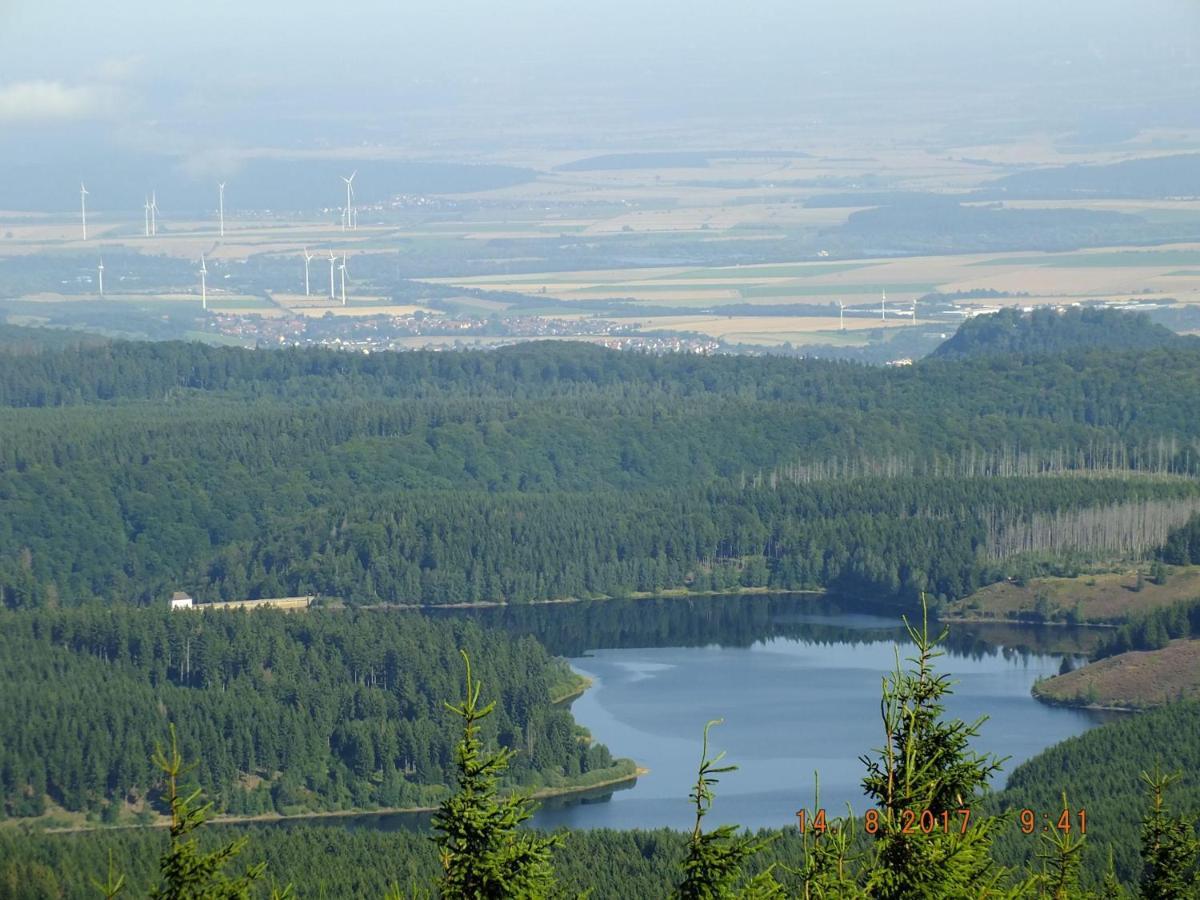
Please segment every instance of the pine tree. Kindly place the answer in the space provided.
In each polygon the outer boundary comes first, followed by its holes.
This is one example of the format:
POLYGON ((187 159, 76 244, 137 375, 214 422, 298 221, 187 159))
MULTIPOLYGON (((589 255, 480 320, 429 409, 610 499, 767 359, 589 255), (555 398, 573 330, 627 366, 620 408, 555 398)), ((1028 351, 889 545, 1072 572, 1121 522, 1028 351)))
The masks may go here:
POLYGON ((466 666, 466 694, 460 705, 445 704, 448 709, 463 720, 463 735, 455 750, 458 786, 455 794, 443 802, 433 819, 442 867, 439 889, 441 897, 468 900, 499 900, 506 897, 533 900, 549 896, 554 887, 551 851, 561 842, 558 835, 544 837, 518 832, 518 826, 532 815, 532 801, 523 795, 498 796, 497 783, 516 751, 505 748, 485 754, 479 732, 479 723, 494 711, 495 701, 480 709, 481 684, 472 679, 469 656, 461 650, 466 666))
POLYGON ((1096 900, 1125 900, 1127 894, 1116 874, 1114 854, 1110 845, 1108 856, 1108 866, 1102 883, 1096 894, 1096 900))
POLYGON ((1195 896, 1197 888, 1196 866, 1200 843, 1196 840, 1194 824, 1182 816, 1173 816, 1166 807, 1164 796, 1168 788, 1181 778, 1178 774, 1163 774, 1156 769, 1153 774, 1143 772, 1141 776, 1150 794, 1151 806, 1143 820, 1142 839, 1143 872, 1140 881, 1140 896, 1149 900, 1163 900, 1195 896))
POLYGON ((92 883, 97 892, 106 900, 113 900, 125 889, 126 878, 124 874, 117 874, 114 864, 112 851, 110 849, 108 857, 108 868, 106 880, 101 882, 93 878, 92 883))
POLYGON ((736 826, 724 825, 708 833, 702 831, 702 820, 711 808, 714 798, 712 788, 719 780, 717 775, 736 770, 736 765, 719 766, 725 755, 724 751, 710 759, 708 755, 708 731, 722 720, 711 720, 704 727, 701 759, 696 784, 690 796, 696 811, 695 824, 688 843, 688 854, 684 864, 684 877, 672 896, 678 900, 767 900, 786 896, 781 885, 776 882, 770 868, 739 887, 738 882, 743 880, 742 865, 768 843, 746 835, 738 836, 736 826))
MULTIPOLYGON (((802 832, 803 864, 798 873, 800 885, 799 895, 807 900, 843 900, 863 896, 858 881, 861 859, 855 854, 852 830, 854 823, 852 812, 849 808, 847 817, 830 820, 825 828, 806 827, 802 832)), ((814 772, 814 802, 812 810, 802 810, 807 822, 814 822, 821 808, 819 778, 814 772)))
MULTIPOLYGON (((207 853, 200 850, 192 833, 205 822, 212 803, 200 805, 201 789, 197 787, 185 796, 180 793, 179 782, 195 765, 186 766, 178 749, 174 723, 170 727, 170 746, 168 751, 159 745, 152 761, 166 777, 167 793, 171 811, 170 842, 160 861, 160 883, 150 893, 151 900, 249 900, 252 888, 265 871, 265 862, 252 866, 239 876, 229 876, 223 870, 244 848, 248 839, 244 837, 223 845, 207 853)), ((283 895, 290 893, 290 887, 283 895)))
MULTIPOLYGON (((1082 870, 1083 850, 1086 840, 1083 835, 1076 836, 1072 829, 1062 830, 1054 828, 1038 836, 1043 846, 1038 855, 1042 862, 1042 871, 1035 879, 1039 896, 1053 900, 1072 900, 1080 896, 1079 881, 1082 870)), ((1062 800, 1066 822, 1071 820, 1065 791, 1062 800)))
POLYGON ((978 736, 983 717, 970 725, 959 720, 944 721, 942 699, 951 689, 947 676, 934 674, 931 662, 942 653, 935 648, 946 636, 945 630, 935 638, 929 633, 928 612, 925 607, 920 629, 904 621, 909 637, 916 648, 909 671, 902 669, 898 658, 895 672, 883 680, 881 711, 887 741, 874 758, 861 757, 869 772, 862 785, 877 807, 864 817, 864 826, 875 835, 873 854, 863 880, 868 895, 886 900, 996 896, 1008 873, 993 862, 990 852, 991 841, 1004 819, 969 815, 974 801, 1000 767, 1000 760, 970 751, 969 741, 978 736), (920 825, 932 815, 934 827, 927 832, 920 825))
POLYGON ((1168 574, 1165 564, 1160 560, 1155 560, 1151 566, 1151 574, 1153 582, 1157 585, 1165 585, 1168 580, 1168 574))

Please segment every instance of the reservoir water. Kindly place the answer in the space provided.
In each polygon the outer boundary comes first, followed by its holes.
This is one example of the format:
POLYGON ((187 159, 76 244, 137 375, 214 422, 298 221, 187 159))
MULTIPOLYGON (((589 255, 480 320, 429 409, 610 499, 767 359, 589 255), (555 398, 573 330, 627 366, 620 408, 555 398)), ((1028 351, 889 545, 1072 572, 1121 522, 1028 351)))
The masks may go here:
MULTIPOLYGON (((531 824, 546 828, 690 828, 694 817, 687 797, 696 775, 705 721, 724 719, 711 733, 710 752, 724 751, 738 770, 721 776, 708 827, 728 822, 752 828, 793 825, 797 808, 814 806, 814 771, 820 775, 820 805, 833 815, 866 808, 860 785, 865 769, 859 757, 884 744, 880 713, 881 678, 912 652, 899 617, 846 612, 863 604, 810 596, 758 596, 594 602, 432 613, 438 616, 467 615, 516 633, 533 634, 593 683, 571 706, 576 719, 617 756, 629 757, 650 771, 634 783, 544 802, 531 824)), ((1056 674, 1064 656, 1085 652, 1090 634, 1061 628, 955 626, 935 667, 956 681, 946 713, 970 721, 988 715, 974 748, 1009 758, 995 784, 998 789, 1013 767, 1051 745, 1086 730, 1102 720, 1096 713, 1042 705, 1029 695, 1036 678, 1056 674)), ((377 815, 341 820, 351 827, 421 827, 429 817, 377 815)))
MULTIPOLYGON (((574 704, 575 718, 603 740, 616 755, 631 757, 650 770, 632 789, 613 793, 607 802, 569 805, 540 812, 537 824, 547 827, 686 827, 692 818, 687 798, 699 759, 703 722, 719 715, 725 722, 711 732, 711 748, 725 751, 739 769, 722 777, 712 820, 762 827, 793 824, 798 807, 814 805, 814 773, 819 773, 821 805, 831 812, 844 810, 848 801, 861 813, 864 807, 860 785, 865 770, 858 756, 884 743, 879 710, 880 678, 894 663, 893 644, 819 645, 777 637, 746 648, 662 648, 600 651, 572 663, 595 680, 593 688, 574 704)), ((1029 690, 1036 676, 1057 673, 1060 658, 1049 656, 1006 657, 1000 654, 976 659, 951 655, 943 660, 958 682, 946 708, 949 714, 971 721, 986 713, 990 716, 975 747, 1010 758, 1007 770, 1053 743, 1084 731, 1093 723, 1088 713, 1046 707, 1030 699, 1029 690)))
MULTIPOLYGON (((617 756, 627 756, 651 771, 626 790, 600 792, 588 802, 546 803, 534 818, 538 827, 692 827, 692 813, 688 798, 699 760, 705 721, 723 719, 711 732, 711 750, 724 750, 739 770, 722 776, 709 824, 730 822, 754 828, 793 825, 797 808, 813 806, 814 772, 819 773, 822 807, 841 813, 848 801, 860 814, 864 807, 860 784, 865 770, 859 757, 884 743, 879 709, 881 678, 912 652, 899 618, 842 612, 842 604, 822 597, 748 597, 590 603, 499 612, 483 618, 538 636, 594 683, 571 707, 576 719, 617 756)), ((937 666, 957 682, 947 704, 947 714, 970 721, 987 714, 976 748, 1010 758, 1004 772, 1050 745, 1083 732, 1100 720, 1091 712, 1045 706, 1032 698, 1029 691, 1037 677, 1057 674, 1064 654, 1038 645, 1053 640, 1058 651, 1080 649, 1058 629, 1007 629, 994 637, 1010 644, 992 643, 981 628, 956 627, 937 666)))

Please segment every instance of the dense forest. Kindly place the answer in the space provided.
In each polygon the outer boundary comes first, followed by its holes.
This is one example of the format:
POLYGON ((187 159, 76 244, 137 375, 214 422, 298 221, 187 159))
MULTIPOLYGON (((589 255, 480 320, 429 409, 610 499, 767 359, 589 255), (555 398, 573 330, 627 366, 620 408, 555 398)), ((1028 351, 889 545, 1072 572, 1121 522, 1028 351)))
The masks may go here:
MULTIPOLYGON (((979 727, 944 717, 943 701, 950 684, 932 666, 938 644, 926 627, 909 627, 915 656, 883 680, 881 714, 897 726, 888 745, 861 756, 869 805, 858 820, 810 819, 810 827, 740 836, 732 825, 703 829, 721 774, 731 770, 704 752, 693 797, 698 815, 693 833, 600 831, 544 836, 516 829, 520 819, 485 816, 528 806, 520 799, 496 802, 493 786, 472 776, 477 752, 500 772, 515 758, 473 735, 469 722, 458 743, 454 779, 458 792, 440 805, 434 833, 358 831, 341 827, 208 828, 190 837, 200 819, 181 831, 113 831, 52 835, 0 829, 0 891, 12 898, 83 897, 116 858, 127 889, 138 895, 156 883, 216 885, 215 875, 240 848, 269 868, 273 884, 288 883, 302 896, 440 896, 745 897, 1040 897, 1091 899, 1131 897, 1182 898, 1195 896, 1200 848, 1188 810, 1196 807, 1200 704, 1180 704, 1111 724, 1065 742, 1017 768, 1003 792, 986 791, 1001 762, 970 749, 979 727), (920 809, 923 815, 954 817, 955 827, 907 827, 905 814, 920 809), (216 868, 170 869, 172 858, 198 860, 203 852, 216 868), (473 893, 453 888, 465 879, 485 878, 493 890, 473 893), (475 842, 463 846, 450 839, 457 826, 470 821, 475 842), (1164 758, 1181 774, 1160 775, 1164 758), (519 878, 530 890, 504 889, 519 878)), ((254 866, 235 897, 267 896, 267 884, 254 866)), ((478 708, 470 699, 458 711, 478 708)))
POLYGON ((936 598, 956 597, 1041 555, 1143 553, 1161 537, 1147 528, 1146 504, 1164 502, 1184 518, 1196 509, 1200 430, 1200 352, 1183 344, 1135 354, 1083 350, 1052 357, 931 361, 903 371, 827 362, 747 358, 648 357, 568 344, 545 344, 493 352, 356 355, 326 351, 251 351, 186 344, 115 344, 0 353, 0 599, 11 608, 105 602, 161 603, 172 590, 185 589, 202 601, 311 593, 357 603, 510 601, 691 589, 846 587, 912 599, 924 588, 936 598), (1064 531, 1047 524, 1070 523, 1073 543, 1039 537, 1064 531))
POLYGON ((432 621, 414 613, 383 611, 286 613, 274 611, 208 613, 91 607, 0 613, 0 818, 41 815, 49 802, 69 811, 87 811, 111 823, 130 814, 154 818, 156 778, 149 760, 169 721, 176 723, 182 751, 202 761, 196 777, 209 788, 218 810, 234 814, 287 813, 335 809, 417 806, 443 797, 454 746, 441 701, 455 692, 458 650, 468 650, 493 688, 499 704, 486 735, 503 746, 521 748, 507 775, 512 783, 531 787, 582 784, 633 772, 630 763, 615 764, 607 749, 586 739, 566 708, 551 702, 576 688, 575 675, 531 636, 513 637, 463 621, 432 621))
POLYGON ((1178 343, 1195 343, 1194 339, 1179 336, 1163 326, 1152 323, 1145 313, 1132 314, 1114 309, 1073 308, 1060 313, 1051 308, 1043 307, 1026 314, 1015 308, 1004 309, 992 315, 980 316, 967 320, 954 335, 935 350, 932 356, 946 359, 989 354, 1049 354, 1086 347, 1095 349, 1108 348, 1119 351, 1146 350, 1178 343))
MULTIPOLYGON (((1138 845, 1144 790, 1138 774, 1157 768, 1182 772, 1182 779, 1175 787, 1173 801, 1175 808, 1200 812, 1200 703, 1185 702, 1122 718, 1054 746, 1012 770, 1005 788, 994 797, 988 807, 997 810, 1032 809, 1042 811, 1061 809, 1063 790, 1072 809, 1086 808, 1088 841, 1083 853, 1085 882, 1098 883, 1106 869, 1108 849, 1112 850, 1117 873, 1126 882, 1136 879, 1141 869, 1138 845)), ((1037 842, 1014 830, 997 842, 996 855, 1009 864, 1030 863, 1037 852, 1037 842)))
MULTIPOLYGON (((403 897, 422 897, 420 890, 434 881, 439 870, 437 851, 428 833, 413 831, 384 832, 344 828, 340 826, 250 827, 223 826, 204 830, 202 845, 209 848, 233 837, 249 837, 251 858, 265 861, 273 879, 301 886, 299 898, 382 898, 397 884, 403 897)), ((109 851, 123 863, 132 897, 145 896, 157 873, 157 861, 168 840, 162 830, 141 829, 70 835, 34 835, 0 829, 0 895, 9 900, 92 900, 97 896, 90 880, 105 872, 109 851)), ((590 888, 594 900, 668 897, 685 851, 685 834, 664 829, 652 831, 570 831, 554 856, 555 870, 567 896, 577 896, 590 888)), ((794 830, 780 835, 758 862, 758 867, 798 857, 800 838, 794 830)))

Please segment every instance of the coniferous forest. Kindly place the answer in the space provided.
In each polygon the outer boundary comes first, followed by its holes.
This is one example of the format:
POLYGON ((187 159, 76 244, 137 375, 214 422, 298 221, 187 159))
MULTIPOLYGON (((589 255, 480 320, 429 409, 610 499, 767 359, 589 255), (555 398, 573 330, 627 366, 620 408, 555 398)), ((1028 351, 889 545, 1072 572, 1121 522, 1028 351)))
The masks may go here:
POLYGON ((452 757, 452 740, 443 717, 442 699, 454 695, 458 649, 468 650, 497 694, 501 710, 489 724, 487 738, 522 751, 507 773, 510 784, 556 787, 631 774, 633 767, 616 765, 603 746, 582 740, 568 710, 551 702, 576 687, 571 671, 530 636, 515 638, 465 622, 434 622, 418 615, 372 611, 294 615, 273 611, 200 615, 95 606, 77 609, 23 611, 7 615, 0 636, 0 668, 6 688, 0 698, 5 737, 0 744, 0 809, 9 817, 39 816, 49 801, 67 810, 96 812, 110 822, 127 809, 147 810, 157 781, 150 759, 168 721, 176 722, 182 751, 202 761, 194 777, 207 786, 218 811, 239 815, 427 805, 443 796, 452 757))
MULTIPOLYGON (((996 356, 982 327, 953 354, 899 369, 781 358, 645 356, 553 342, 484 352, 355 355, 322 350, 250 351, 182 343, 72 342, 5 330, 0 355, 0 817, 20 820, 57 810, 88 815, 97 824, 189 812, 164 786, 161 744, 169 724, 216 813, 246 815, 446 805, 471 762, 444 706, 461 695, 461 651, 466 651, 496 707, 480 720, 471 755, 496 747, 504 763, 485 773, 499 790, 573 787, 628 777, 634 769, 577 726, 561 701, 579 682, 537 639, 536 601, 662 593, 818 589, 909 612, 926 596, 930 610, 1001 578, 1068 573, 1110 559, 1194 562, 1200 489, 1200 347, 1164 340, 1133 350, 1083 348, 1041 333, 996 356), (314 595, 306 612, 169 612, 166 598, 181 589, 203 602, 314 595), (418 615, 416 605, 499 604, 530 609, 516 636, 469 620, 418 615)), ((841 897, 833 872, 854 870, 869 896, 965 896, 886 877, 928 852, 966 860, 968 883, 1055 894, 1030 850, 998 824, 967 841, 915 846, 902 834, 820 846, 791 833, 760 841, 699 827, 694 834, 594 832, 512 851, 567 890, 614 896, 773 896, 802 884, 841 897)), ((896 710, 927 704, 922 726, 895 739, 951 753, 962 765, 930 788, 947 812, 951 788, 999 812, 1088 790, 1108 818, 1085 850, 1051 846, 1047 856, 1098 889, 1113 847, 1112 879, 1132 886, 1154 869, 1144 828, 1181 832, 1165 814, 1143 820, 1137 773, 1156 769, 1155 747, 1185 760, 1195 732, 1194 707, 1182 706, 1093 732, 1020 768, 1004 793, 987 761, 969 754, 970 727, 938 723, 936 677, 924 668, 890 684, 896 710), (1097 776, 1120 753, 1122 778, 1097 776)), ((249 855, 304 896, 368 896, 451 877, 453 866, 423 835, 205 827, 200 846, 218 848, 228 835, 249 834, 249 855)), ((151 830, 56 836, 0 828, 0 895, 77 897, 113 848, 133 884, 150 885, 167 836, 151 830)), ((1102 654, 1197 630, 1187 605, 1148 615, 1115 632, 1102 654)), ((881 811, 896 815, 929 799, 890 792, 887 758, 865 773, 881 811)), ((1169 785, 1172 802, 1196 808, 1194 782, 1169 785)), ((713 801, 701 771, 694 802, 702 815, 713 801)))
POLYGON ((355 604, 501 602, 691 589, 854 587, 913 601, 921 589, 943 600, 999 577, 1014 561, 1047 552, 1144 553, 1199 506, 1192 476, 1200 466, 1200 351, 1186 344, 1145 352, 1077 352, 1045 357, 979 357, 890 370, 840 363, 754 358, 649 357, 555 343, 486 353, 353 355, 320 350, 259 352, 188 344, 113 344, 0 353, 0 594, 9 609, 96 602, 152 605, 183 589, 202 601, 313 594, 355 604), (1166 516, 1146 516, 1144 503, 1171 500, 1166 516), (1075 510, 1092 510, 1091 520, 1062 518, 1075 510))

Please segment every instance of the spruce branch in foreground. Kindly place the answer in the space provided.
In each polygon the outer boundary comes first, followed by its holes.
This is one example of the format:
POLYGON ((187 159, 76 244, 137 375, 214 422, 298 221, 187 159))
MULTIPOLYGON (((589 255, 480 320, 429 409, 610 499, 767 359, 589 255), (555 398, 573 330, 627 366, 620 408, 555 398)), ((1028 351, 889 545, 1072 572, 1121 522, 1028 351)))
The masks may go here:
POLYGON ((1197 875, 1197 856, 1200 851, 1200 841, 1196 839, 1195 823, 1182 816, 1173 815, 1165 803, 1165 792, 1182 777, 1178 774, 1164 774, 1157 767, 1153 773, 1142 772, 1141 778, 1150 796, 1150 807, 1143 820, 1142 835, 1142 850, 1143 870, 1140 881, 1140 896, 1149 900, 1165 900, 1169 898, 1196 897, 1199 887, 1197 875))
POLYGON ((736 765, 719 766, 725 755, 724 750, 711 759, 708 755, 708 731, 722 720, 711 720, 704 727, 701 760, 695 787, 690 796, 696 811, 695 825, 689 839, 687 858, 684 865, 684 876, 673 895, 676 900, 724 900, 729 897, 738 900, 764 900, 785 896, 782 886, 775 881, 771 869, 766 870, 739 887, 737 883, 743 879, 742 864, 769 843, 747 835, 739 836, 734 825, 723 825, 708 833, 702 831, 702 820, 710 810, 715 796, 711 788, 720 780, 715 776, 736 770, 736 765))
POLYGON ((1000 896, 1009 874, 992 860, 990 845, 1004 818, 972 815, 972 806, 1001 767, 1001 760, 972 751, 970 743, 978 736, 984 717, 972 723, 944 718, 944 697, 952 692, 949 677, 934 672, 933 661, 943 653, 937 649, 948 632, 930 635, 928 609, 922 593, 923 618, 919 628, 904 620, 908 636, 915 649, 906 670, 897 659, 895 672, 883 679, 880 709, 885 733, 885 746, 861 758, 868 770, 862 786, 875 803, 867 833, 874 833, 874 850, 861 882, 868 896, 891 900, 1000 896), (927 832, 918 825, 931 815, 936 823, 946 823, 927 832))
POLYGON ((124 874, 118 875, 114 866, 112 849, 108 854, 108 864, 107 877, 103 883, 93 877, 92 883, 97 892, 106 900, 113 900, 124 890, 126 879, 124 874))
MULTIPOLYGON (((230 876, 223 870, 244 848, 248 839, 244 837, 222 845, 210 852, 201 851, 192 833, 206 821, 212 803, 200 805, 202 791, 197 787, 185 795, 180 792, 179 782, 194 766, 185 765, 178 746, 174 723, 170 727, 170 748, 157 747, 152 760, 166 778, 167 795, 171 811, 170 842, 160 861, 160 883, 150 893, 151 900, 250 900, 252 887, 265 871, 265 862, 249 867, 239 876, 230 876)), ((276 896, 285 897, 291 892, 289 887, 281 894, 274 892, 276 896)))
POLYGON ((456 792, 442 803, 432 819, 443 872, 438 885, 440 897, 467 900, 499 900, 506 897, 533 900, 549 896, 555 887, 550 855, 561 839, 558 835, 544 836, 518 831, 518 826, 532 815, 533 803, 526 795, 498 796, 498 782, 516 751, 505 748, 486 754, 479 733, 479 723, 494 711, 495 702, 479 707, 481 684, 472 678, 469 655, 461 651, 466 667, 466 694, 460 704, 445 706, 463 721, 463 733, 454 753, 458 786, 456 792))
MULTIPOLYGON (((846 818, 834 818, 823 827, 806 827, 802 831, 803 864, 799 870, 782 867, 799 878, 799 896, 805 900, 847 900, 864 896, 858 884, 861 859, 856 850, 853 812, 848 802, 846 818)), ((797 815, 804 814, 806 822, 814 822, 821 809, 819 774, 814 771, 814 802, 812 810, 800 810, 797 815)))
MULTIPOLYGON (((1063 829, 1053 828, 1039 835, 1040 848, 1037 855, 1042 865, 1042 871, 1033 880, 1037 887, 1038 896, 1052 900, 1072 900, 1084 896, 1080 893, 1079 882, 1083 864, 1083 851, 1087 838, 1082 835, 1077 836, 1070 828, 1063 829)), ((1063 820, 1070 821, 1070 808, 1065 790, 1062 795, 1063 820)))

